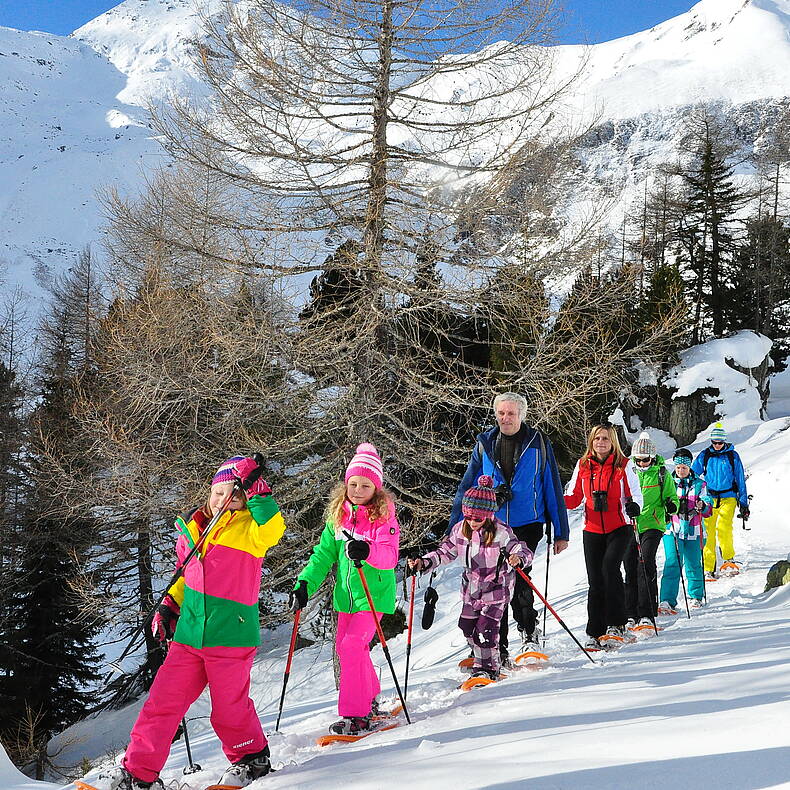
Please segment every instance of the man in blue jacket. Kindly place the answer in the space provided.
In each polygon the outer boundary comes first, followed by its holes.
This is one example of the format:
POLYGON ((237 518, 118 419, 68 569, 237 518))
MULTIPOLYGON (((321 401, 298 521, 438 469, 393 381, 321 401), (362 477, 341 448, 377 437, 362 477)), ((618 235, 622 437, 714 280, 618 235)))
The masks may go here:
POLYGON ((720 573, 726 576, 739 574, 740 570, 739 564, 734 560, 733 525, 736 503, 739 507, 739 515, 745 521, 750 517, 749 502, 743 465, 739 455, 732 444, 727 442, 726 431, 721 423, 716 423, 711 432, 711 444, 698 454, 692 465, 695 474, 705 480, 708 495, 713 498, 714 507, 711 515, 705 519, 706 539, 703 551, 703 561, 706 581, 715 581, 717 558, 716 550, 717 537, 722 559, 720 573))
MULTIPOLYGON (((518 538, 534 552, 544 533, 545 525, 553 528, 553 551, 557 555, 567 547, 569 536, 568 520, 558 468, 550 441, 538 430, 523 423, 527 407, 526 400, 520 395, 511 392, 498 395, 494 400, 494 412, 497 425, 479 435, 465 473, 458 487, 449 523, 449 529, 461 519, 461 502, 464 492, 474 485, 481 474, 493 476, 499 509, 495 515, 511 527, 518 538)), ((511 605, 526 651, 537 645, 537 612, 534 607, 534 593, 518 574, 511 605)), ((500 633, 500 647, 503 663, 508 659, 508 614, 502 618, 500 633)), ((530 573, 531 566, 524 570, 530 573)))

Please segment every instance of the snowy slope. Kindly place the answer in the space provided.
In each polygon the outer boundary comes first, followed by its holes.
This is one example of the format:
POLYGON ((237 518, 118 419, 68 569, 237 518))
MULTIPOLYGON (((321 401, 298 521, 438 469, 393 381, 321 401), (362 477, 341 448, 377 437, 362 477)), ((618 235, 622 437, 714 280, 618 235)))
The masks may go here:
POLYGON ((95 190, 104 185, 136 186, 142 174, 159 160, 159 150, 144 125, 146 114, 115 99, 125 84, 124 76, 91 48, 81 42, 42 33, 25 33, 0 27, 0 259, 8 283, 19 283, 29 292, 38 293, 38 283, 72 265, 76 255, 87 243, 97 240, 102 217, 95 190))
MULTIPOLYGON (((430 790, 450 784, 455 788, 555 788, 696 787, 715 778, 716 788, 790 787, 790 750, 787 744, 788 678, 790 656, 790 586, 763 594, 767 569, 790 550, 790 528, 784 497, 790 466, 790 414, 780 412, 782 400, 769 406, 774 418, 763 423, 750 411, 748 398, 726 401, 735 411, 731 421, 753 495, 751 531, 742 530, 736 520, 735 545, 745 571, 737 578, 720 580, 708 586, 708 605, 691 617, 661 618, 662 634, 590 663, 560 627, 549 618, 548 643, 554 666, 539 673, 523 671, 492 687, 464 695, 455 688, 462 677, 455 665, 468 651, 456 623, 460 611, 458 567, 443 568, 438 585, 440 596, 437 619, 430 632, 420 630, 421 593, 418 602, 408 699, 414 724, 374 735, 358 744, 320 749, 313 741, 335 719, 335 700, 330 645, 318 645, 299 651, 295 656, 280 733, 273 733, 290 629, 286 625, 267 638, 253 670, 252 693, 270 740, 277 773, 253 785, 259 788, 336 788, 344 783, 357 788, 409 787, 430 790)), ((550 599, 574 634, 583 639, 587 589, 578 514, 573 516, 570 549, 551 560, 550 599)), ((189 787, 200 788, 219 775, 225 761, 208 721, 209 707, 205 693, 190 711, 190 731, 195 758, 204 772, 186 779, 181 773, 186 760, 183 743, 176 744, 163 774, 167 784, 189 780, 189 787)), ((74 727, 63 736, 77 741, 63 753, 69 763, 109 751, 120 754, 140 703, 74 727)), ((736 337, 728 348, 703 346, 676 371, 689 388, 695 376, 701 383, 726 356, 757 359, 765 342, 758 336, 736 337)), ((394 689, 380 647, 373 654, 382 675, 384 692, 394 701, 394 689)), ((401 680, 405 661, 405 638, 399 637, 389 644, 401 680)), ((539 550, 534 573, 542 588, 546 556, 539 550)))
POLYGON ((573 46, 558 47, 558 68, 571 71, 580 62, 585 62, 580 82, 574 92, 573 105, 589 112, 599 109, 603 119, 616 120, 712 100, 741 104, 760 99, 790 96, 790 0, 702 0, 687 12, 645 31, 584 49, 573 46))
POLYGON ((202 19, 204 14, 214 13, 222 6, 222 0, 127 0, 73 32, 72 37, 88 44, 105 57, 126 77, 126 84, 118 95, 119 100, 145 107, 149 101, 159 101, 171 92, 190 95, 200 94, 202 89, 192 62, 195 52, 194 42, 202 37, 202 19))
MULTIPOLYGON (((80 248, 99 237, 102 218, 94 193, 102 184, 113 183, 134 189, 140 182, 140 173, 158 161, 158 150, 145 131, 147 101, 161 101, 171 92, 201 95, 192 60, 201 32, 201 13, 214 13, 222 0, 127 0, 74 32, 71 38, 0 30, 0 164, 0 263, 5 262, 8 285, 19 282, 36 293, 35 276, 63 270, 80 248)), ((581 150, 583 165, 575 195, 579 205, 599 204, 602 197, 620 204, 611 221, 617 226, 623 207, 641 194, 640 181, 656 166, 675 159, 688 105, 697 102, 718 102, 735 110, 734 126, 748 150, 763 119, 770 119, 790 93, 790 0, 703 0, 689 11, 650 30, 588 48, 573 46, 557 47, 553 53, 560 79, 582 65, 580 80, 553 117, 555 124, 580 129, 594 117, 600 124, 581 150)), ((463 95, 465 87, 456 81, 437 88, 463 95)))

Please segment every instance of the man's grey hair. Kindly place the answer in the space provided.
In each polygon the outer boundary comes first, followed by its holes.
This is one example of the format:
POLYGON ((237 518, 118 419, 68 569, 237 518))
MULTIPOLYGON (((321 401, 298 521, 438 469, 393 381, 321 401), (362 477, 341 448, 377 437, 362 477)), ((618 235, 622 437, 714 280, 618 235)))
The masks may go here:
POLYGON ((494 399, 493 406, 495 412, 500 402, 509 402, 517 404, 519 409, 519 416, 523 419, 526 414, 527 408, 527 401, 522 395, 512 392, 508 392, 497 395, 494 399))

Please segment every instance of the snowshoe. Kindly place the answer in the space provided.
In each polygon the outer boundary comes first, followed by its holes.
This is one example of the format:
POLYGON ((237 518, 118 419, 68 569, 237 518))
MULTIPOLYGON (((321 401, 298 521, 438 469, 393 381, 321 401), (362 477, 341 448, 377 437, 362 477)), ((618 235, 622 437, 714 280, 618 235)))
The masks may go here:
POLYGON ((650 637, 656 635, 656 628, 650 618, 646 617, 642 617, 634 627, 630 630, 633 632, 642 636, 650 637))
POLYGON ((740 567, 738 563, 733 560, 729 560, 724 562, 723 562, 720 568, 720 575, 723 576, 729 577, 737 575, 740 573, 740 567))
POLYGON ((626 622, 625 627, 630 630, 632 629, 636 626, 637 622, 635 618, 629 618, 626 622))
POLYGON ((371 720, 369 716, 366 717, 343 717, 329 727, 330 734, 339 735, 358 735, 371 729, 371 720))
POLYGON ((267 745, 263 750, 243 757, 237 762, 228 767, 217 785, 212 786, 206 790, 234 790, 245 787, 260 778, 268 774, 271 770, 270 753, 267 745))
POLYGON ((367 729, 357 731, 356 733, 340 734, 333 733, 321 736, 315 740, 317 744, 322 747, 337 743, 346 743, 355 742, 378 732, 389 730, 400 726, 402 721, 391 718, 386 719, 382 719, 376 722, 371 722, 367 729))
POLYGON ((689 601, 689 605, 690 609, 698 609, 702 607, 703 605, 703 601, 699 599, 692 599, 689 601))
POLYGON ((624 626, 609 626, 605 634, 599 637, 599 641, 604 649, 616 649, 627 643, 632 643, 637 640, 631 633, 626 630, 624 626))
POLYGON ((661 601, 658 606, 657 613, 660 616, 671 616, 677 614, 676 608, 666 601, 661 601))
POLYGON ((100 773, 96 785, 92 785, 79 779, 75 783, 76 790, 164 790, 164 786, 161 780, 157 779, 152 782, 145 782, 135 777, 122 766, 116 766, 104 773, 100 773))
POLYGON ((469 671, 473 670, 474 664, 474 654, 470 652, 470 655, 460 660, 458 664, 459 668, 469 671))
POLYGON ((704 577, 704 581, 705 583, 717 581, 717 577, 715 573, 716 572, 705 572, 704 577))
POLYGON ((584 650, 587 652, 598 652, 604 649, 603 648, 598 638, 591 637, 584 643, 584 650))
POLYGON ((475 668, 472 673, 471 677, 464 681, 459 687, 462 690, 466 691, 493 683, 506 676, 500 675, 496 671, 480 668, 475 668))

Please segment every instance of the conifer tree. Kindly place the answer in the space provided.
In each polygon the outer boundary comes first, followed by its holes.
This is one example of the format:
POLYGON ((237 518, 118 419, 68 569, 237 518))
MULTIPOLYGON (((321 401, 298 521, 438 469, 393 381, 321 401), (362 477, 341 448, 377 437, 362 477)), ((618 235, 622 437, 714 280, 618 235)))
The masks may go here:
POLYGON ((727 300, 732 288, 736 287, 738 276, 735 260, 740 228, 738 213, 747 196, 734 182, 733 146, 729 143, 722 123, 708 109, 697 109, 690 117, 687 140, 691 153, 691 162, 679 170, 684 189, 678 233, 680 243, 679 250, 695 311, 693 322, 693 342, 699 342, 707 336, 721 337, 726 328, 727 300))

